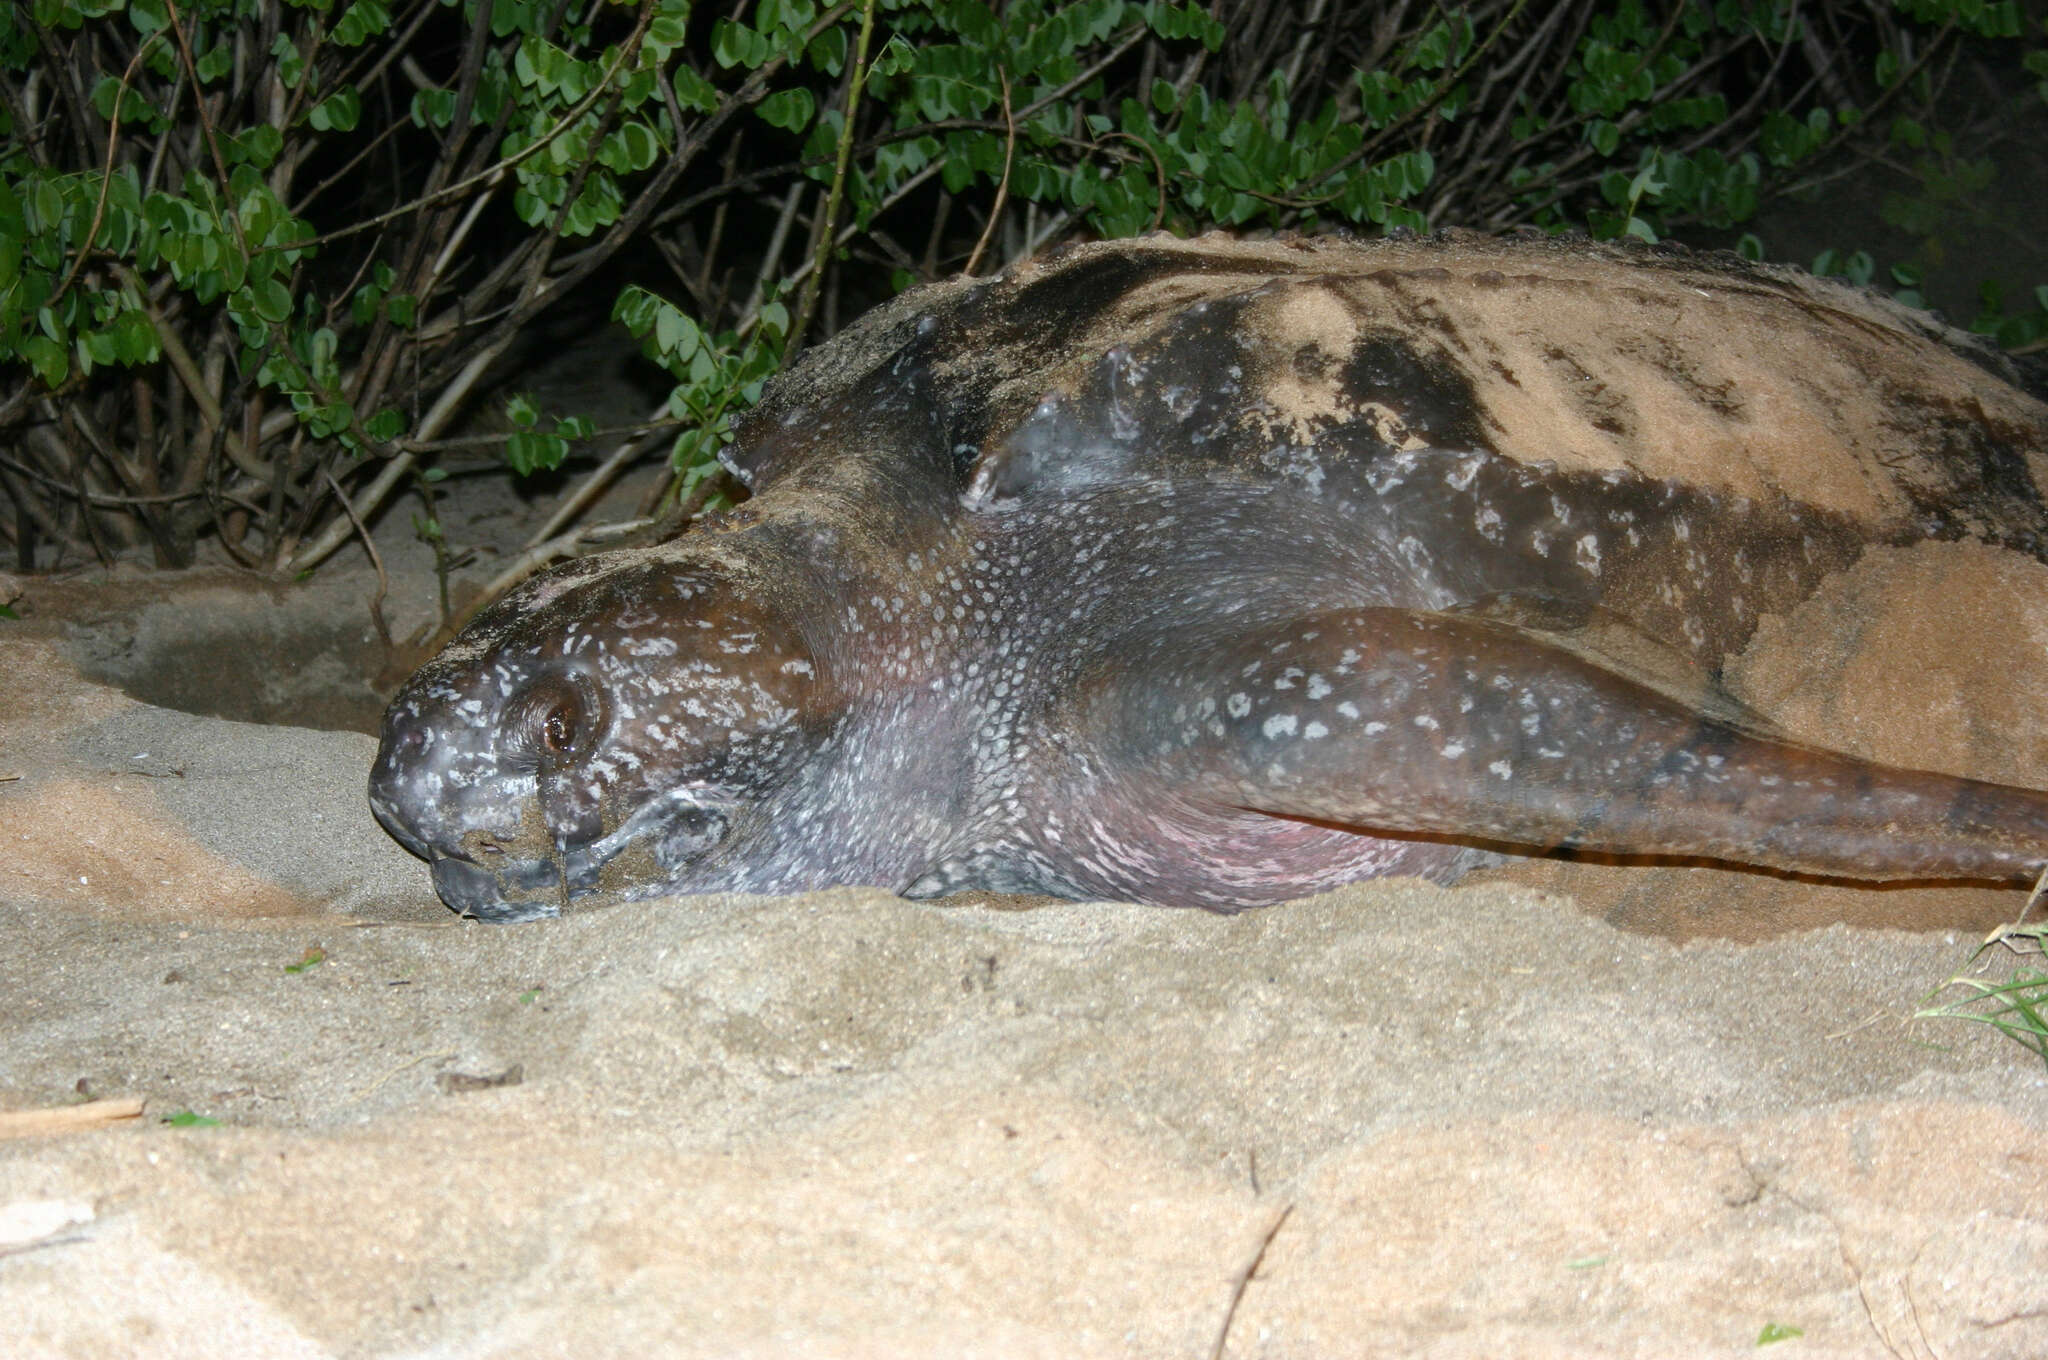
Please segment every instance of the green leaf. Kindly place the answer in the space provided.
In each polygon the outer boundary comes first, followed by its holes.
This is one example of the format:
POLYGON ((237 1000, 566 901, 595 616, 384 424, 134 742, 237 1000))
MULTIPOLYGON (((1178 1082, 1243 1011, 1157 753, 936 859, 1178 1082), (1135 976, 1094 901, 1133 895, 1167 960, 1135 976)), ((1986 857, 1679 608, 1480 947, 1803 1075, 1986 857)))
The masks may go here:
POLYGON ((2038 313, 2003 319, 1992 333, 1997 343, 2006 349, 2018 349, 2031 346, 2048 334, 2048 320, 2038 313))
POLYGON ((24 337, 19 343, 20 352, 47 386, 55 389, 68 377, 70 366, 65 346, 45 335, 36 334, 24 337))
POLYGON ((443 89, 424 89, 415 92, 411 104, 411 119, 417 127, 446 128, 452 119, 456 98, 455 91, 443 89))
POLYGON ((758 115, 769 124, 793 132, 800 132, 809 125, 815 110, 813 94, 807 89, 799 87, 780 91, 763 100, 757 108, 758 115))
POLYGON ((1406 158, 1407 167, 1406 175, 1409 194, 1420 194, 1433 180, 1435 167, 1433 155, 1425 147, 1408 154, 1406 158))
POLYGON ((900 34, 894 34, 870 63, 870 73, 872 77, 888 78, 902 74, 912 68, 916 58, 915 48, 900 34))
MULTIPOLYGON (((127 7, 130 20, 138 33, 146 37, 167 27, 169 22, 168 12, 164 0, 129 0, 127 7)), ((109 5, 106 9, 112 9, 118 6, 109 5)), ((107 10, 98 10, 101 14, 107 10)))
POLYGON ((663 304, 655 318, 654 332, 657 345, 663 354, 679 358, 687 357, 700 341, 701 334, 693 321, 674 307, 663 304))
POLYGON ((115 342, 116 358, 119 362, 130 365, 154 362, 161 354, 160 340, 155 329, 143 312, 130 310, 117 319, 112 331, 115 342))
POLYGON ((279 79, 289 89, 297 89, 304 76, 304 59, 288 35, 280 32, 272 44, 271 55, 276 60, 279 79))
POLYGON ((629 120, 607 136, 599 154, 600 162, 617 173, 631 173, 646 169, 658 158, 660 147, 654 131, 643 123, 629 120))
POLYGON ((35 183, 27 202, 32 214, 28 221, 32 232, 54 234, 60 229, 64 211, 63 196, 57 185, 46 178, 35 183))
POLYGON ((557 435, 523 431, 510 436, 505 447, 506 461, 518 475, 525 476, 539 470, 558 468, 568 453, 568 442, 557 435))
POLYGON ((1769 1322, 1764 1325, 1759 1334, 1756 1345, 1760 1347, 1782 1341, 1804 1336, 1803 1329, 1793 1325, 1775 1322, 1769 1322))
POLYGON ((530 396, 520 393, 510 394, 506 400, 505 413, 508 420, 522 430, 531 428, 537 423, 539 412, 530 396))
POLYGON ((361 106, 360 97, 352 86, 343 86, 313 107, 307 116, 311 126, 320 131, 349 131, 356 126, 360 116, 361 106))
POLYGON ((719 96, 717 90, 703 76, 687 65, 679 65, 672 82, 678 102, 685 109, 701 113, 710 113, 719 106, 719 96))
POLYGON ((391 12, 383 0, 355 0, 343 13, 333 32, 334 41, 345 47, 359 46, 370 38, 383 33, 391 27, 391 12))
POLYGON ((752 29, 728 19, 720 19, 713 25, 712 48, 714 60, 722 67, 744 66, 749 70, 760 67, 773 53, 773 46, 767 38, 752 29))
POLYGON ((91 98, 94 108, 105 119, 114 119, 118 108, 118 118, 125 123, 143 122, 158 126, 162 121, 150 104, 133 87, 123 86, 121 81, 111 76, 104 76, 95 84, 91 98))
POLYGON ((970 161, 963 155, 949 155, 941 167, 940 176, 947 191, 956 195, 964 191, 975 177, 975 170, 970 161))
POLYGON ((277 129, 266 124, 260 124, 246 130, 234 139, 239 158, 258 170, 267 169, 274 163, 283 146, 283 136, 277 129))
POLYGON ((376 318, 383 297, 382 290, 372 282, 359 288, 351 299, 351 318, 357 325, 367 325, 376 318))
POLYGON ((623 196, 613 175, 605 169, 593 168, 585 180, 582 188, 566 216, 564 230, 568 235, 586 235, 617 220, 624 205, 623 196))
POLYGON ((658 63, 664 61, 672 50, 684 45, 687 39, 687 7, 680 12, 658 13, 650 22, 643 42, 658 63))
POLYGON ((194 68, 201 85, 214 85, 231 72, 234 62, 234 50, 231 43, 222 42, 199 54, 194 63, 194 68))
POLYGON ((660 299, 637 285, 627 285, 621 291, 614 304, 610 319, 623 323, 635 337, 644 336, 652 324, 655 310, 660 304, 660 299))
POLYGON ((286 321, 291 315, 292 301, 290 292, 282 280, 272 277, 250 284, 246 290, 249 308, 264 321, 279 323, 286 321))
POLYGON ((832 27, 819 34, 811 43, 806 56, 812 66, 830 76, 838 76, 843 69, 848 49, 848 38, 846 30, 840 27, 832 27))
POLYGON ((514 191, 512 203, 515 214, 524 222, 531 226, 539 226, 547 216, 550 210, 550 205, 530 190, 522 186, 514 191))
POLYGON ((164 1118, 161 1122, 168 1126, 181 1128, 219 1127, 220 1120, 200 1115, 189 1110, 181 1110, 164 1118))

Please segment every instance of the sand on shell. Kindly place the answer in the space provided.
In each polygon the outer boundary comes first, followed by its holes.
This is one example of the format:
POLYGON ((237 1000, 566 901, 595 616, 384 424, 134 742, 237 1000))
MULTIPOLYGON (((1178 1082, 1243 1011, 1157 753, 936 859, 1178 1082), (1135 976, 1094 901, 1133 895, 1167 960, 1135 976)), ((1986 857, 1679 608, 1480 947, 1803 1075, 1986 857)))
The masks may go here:
MULTIPOLYGON (((499 928, 454 920, 363 805, 370 736, 227 720, 143 703, 85 677, 110 637, 267 616, 290 591, 207 578, 23 583, 29 614, 0 640, 0 1112, 139 1096, 144 1117, 91 1132, 0 1139, 0 1356, 1209 1356, 1240 1284, 1228 1356, 1750 1356, 1769 1328, 1800 1333, 1767 1353, 1811 1357, 2048 1356, 2048 1070, 2016 1044, 1979 1027, 1910 1016, 2024 894, 1974 889, 1872 891, 1707 869, 1538 863, 1491 872, 1453 890, 1393 880, 1231 918, 1112 904, 909 903, 872 890, 593 906, 562 920, 499 928)), ((1732 670, 1746 698, 1801 735, 1893 760, 2048 785, 2048 569, 2006 553, 1954 544, 1877 553, 1732 670)), ((341 627, 362 627, 367 576, 338 568, 316 579, 341 627)))

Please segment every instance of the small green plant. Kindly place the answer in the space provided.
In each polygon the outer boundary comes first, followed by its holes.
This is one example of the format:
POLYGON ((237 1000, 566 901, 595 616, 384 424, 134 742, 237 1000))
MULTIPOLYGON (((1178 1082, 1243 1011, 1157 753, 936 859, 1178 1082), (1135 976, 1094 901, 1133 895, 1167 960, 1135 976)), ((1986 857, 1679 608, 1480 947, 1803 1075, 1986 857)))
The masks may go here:
POLYGON ((1968 966, 1930 992, 1922 1008, 1915 1013, 1915 1019, 1958 1019, 1990 1025, 2025 1047, 2048 1064, 2048 967, 2043 964, 2044 941, 2048 941, 2048 925, 2012 925, 1991 934, 1972 954, 1968 966), (2002 982, 1970 974, 1980 960, 1993 949, 2002 949, 2031 962, 2018 967, 2002 982), (1936 1002, 1945 992, 1954 994, 1951 1000, 1936 1002))
POLYGON ((185 1128, 218 1127, 221 1121, 201 1115, 189 1110, 181 1110, 165 1117, 161 1122, 170 1127, 185 1128))
POLYGON ((319 945, 309 947, 297 962, 283 965, 283 970, 289 974, 303 974, 319 966, 327 961, 327 954, 319 945))
POLYGON ((2008 302, 2004 290, 1995 282, 1985 282, 1979 290, 1980 309, 1971 323, 1971 329, 1981 334, 1989 335, 2002 347, 2014 352, 2035 353, 2048 349, 2048 284, 2038 285, 2016 305, 2008 302))

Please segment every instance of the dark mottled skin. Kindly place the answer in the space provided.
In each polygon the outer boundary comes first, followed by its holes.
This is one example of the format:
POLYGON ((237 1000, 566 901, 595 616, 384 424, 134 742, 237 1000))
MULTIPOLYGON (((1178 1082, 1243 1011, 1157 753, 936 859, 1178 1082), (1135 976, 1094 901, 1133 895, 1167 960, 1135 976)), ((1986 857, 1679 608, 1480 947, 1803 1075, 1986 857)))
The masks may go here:
POLYGON ((1492 853, 1579 849, 1694 857, 1867 879, 2031 877, 2048 857, 2048 794, 1882 767, 1776 739, 1718 687, 1723 660, 1872 545, 1967 536, 2039 554, 2048 412, 2005 359, 1876 298, 1727 260, 1455 238, 1403 243, 1148 241, 1085 247, 985 283, 938 284, 885 306, 779 380, 729 452, 756 495, 721 523, 660 546, 577 561, 535 579, 484 614, 393 702, 370 790, 377 816, 432 868, 450 906, 492 920, 550 914, 583 892, 793 891, 858 882, 922 897, 978 888, 1238 909, 1391 872, 1450 878, 1492 853), (1797 363, 1722 364, 1721 327, 1731 350, 1786 342, 1797 363), (1728 451, 1679 479, 1660 461, 1708 445, 1728 451))

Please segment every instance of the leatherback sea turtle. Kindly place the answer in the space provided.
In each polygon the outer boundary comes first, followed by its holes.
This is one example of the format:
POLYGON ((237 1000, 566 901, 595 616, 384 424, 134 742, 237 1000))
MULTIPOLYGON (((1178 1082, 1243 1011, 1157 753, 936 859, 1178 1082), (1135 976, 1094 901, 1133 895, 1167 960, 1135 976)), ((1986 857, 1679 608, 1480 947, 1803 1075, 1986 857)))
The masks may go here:
POLYGON ((663 544, 577 560, 537 577, 489 609, 396 697, 370 784, 373 808, 457 911, 497 921, 551 914, 580 893, 784 892, 871 883, 919 898, 977 888, 1237 909, 1387 873, 1449 878, 1490 854, 1581 849, 1718 860, 1855 878, 2029 879, 2048 859, 2048 794, 1884 767, 1776 738, 1719 687, 1722 661, 1871 546, 1964 536, 2039 557, 2047 540, 2048 407, 2039 378, 1981 344, 1874 294, 1729 257, 1455 235, 1392 241, 1167 239, 1099 243, 905 294, 804 358, 741 426, 727 463, 755 494, 720 521, 663 544))

